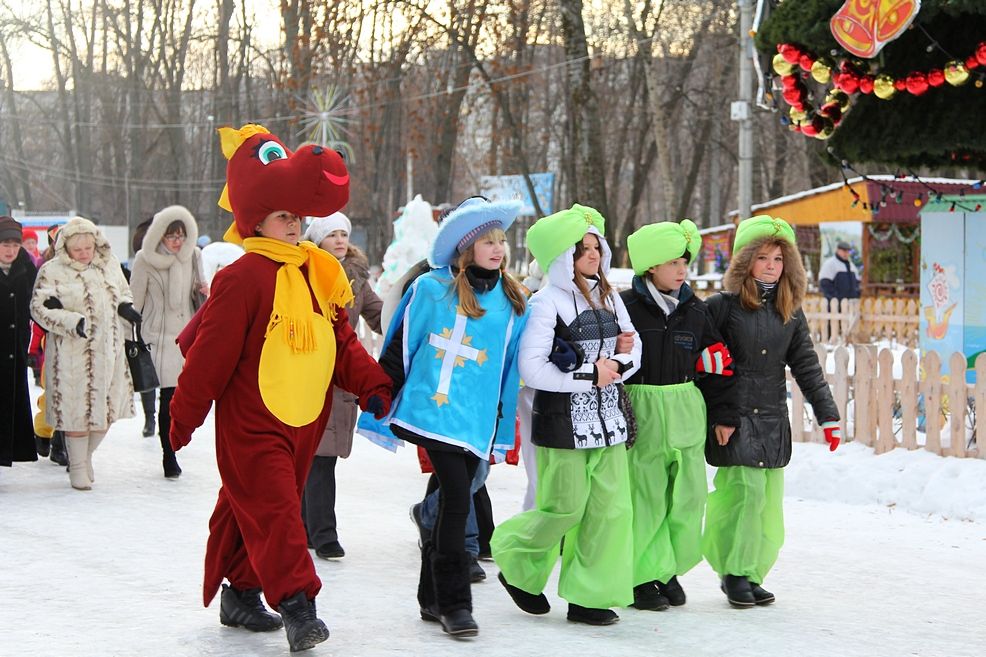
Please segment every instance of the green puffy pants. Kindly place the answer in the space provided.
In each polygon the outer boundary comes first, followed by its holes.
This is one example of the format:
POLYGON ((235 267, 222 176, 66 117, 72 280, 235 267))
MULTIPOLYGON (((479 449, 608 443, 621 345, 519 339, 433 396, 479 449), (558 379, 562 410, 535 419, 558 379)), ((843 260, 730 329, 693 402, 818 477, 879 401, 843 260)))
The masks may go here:
POLYGON ((626 387, 638 424, 637 441, 628 453, 628 459, 633 507, 634 585, 655 581, 666 583, 671 577, 685 574, 702 559, 702 522, 708 490, 704 452, 706 433, 706 408, 702 394, 693 383, 663 386, 631 385, 626 387))
POLYGON ((622 444, 604 448, 571 450, 537 447, 538 478, 535 509, 516 515, 497 526, 490 542, 493 557, 507 582, 531 594, 542 593, 558 557, 563 537, 565 541, 557 593, 570 603, 592 608, 625 607, 633 601, 631 524, 632 514, 627 468, 627 448, 622 444))
POLYGON ((763 583, 768 572, 775 563, 784 540, 783 505, 783 469, 764 469, 740 466, 718 468, 714 481, 715 490, 709 496, 703 540, 704 555, 716 573, 745 576, 753 583, 763 583))

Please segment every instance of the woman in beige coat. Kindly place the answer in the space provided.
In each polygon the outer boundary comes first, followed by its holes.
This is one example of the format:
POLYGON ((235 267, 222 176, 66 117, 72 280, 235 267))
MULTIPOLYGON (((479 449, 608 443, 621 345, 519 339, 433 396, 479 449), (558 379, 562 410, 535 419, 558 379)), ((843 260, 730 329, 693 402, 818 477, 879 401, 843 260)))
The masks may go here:
MULTIPOLYGON (((335 386, 330 417, 312 464, 302 502, 302 513, 308 534, 310 546, 314 548, 318 557, 326 559, 343 557, 345 552, 338 540, 335 506, 335 465, 339 457, 346 458, 351 454, 354 427, 357 419, 357 398, 335 386)), ((305 238, 317 244, 340 260, 350 281, 355 299, 352 306, 347 307, 349 322, 354 329, 362 316, 370 328, 377 333, 381 333, 380 316, 382 302, 368 284, 369 273, 367 257, 357 247, 349 242, 351 223, 343 213, 336 213, 327 217, 315 218, 306 232, 305 238)))
POLYGON ((69 460, 69 479, 74 489, 90 490, 94 479, 92 455, 115 420, 134 416, 132 380, 124 352, 124 338, 131 333, 132 323, 140 321, 140 314, 133 308, 131 292, 119 262, 112 254, 108 241, 89 220, 76 216, 59 229, 52 259, 40 268, 32 295, 31 312, 36 322, 47 331, 44 374, 47 399, 45 419, 52 427, 65 433, 69 460))
POLYGON ((204 281, 196 242, 198 235, 197 223, 189 211, 180 205, 163 208, 155 215, 144 236, 141 249, 135 255, 130 282, 135 306, 143 316, 142 335, 151 348, 151 353, 160 383, 158 429, 163 455, 164 477, 171 479, 179 477, 181 470, 170 443, 170 416, 169 407, 184 360, 175 341, 178 335, 194 314, 193 301, 207 293, 208 289, 204 281))

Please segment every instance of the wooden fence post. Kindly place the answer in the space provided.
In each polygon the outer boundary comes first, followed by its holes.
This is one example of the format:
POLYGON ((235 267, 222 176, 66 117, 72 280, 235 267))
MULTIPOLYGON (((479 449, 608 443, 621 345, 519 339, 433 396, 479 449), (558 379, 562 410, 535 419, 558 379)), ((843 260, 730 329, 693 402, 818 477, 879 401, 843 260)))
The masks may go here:
POLYGON ((877 378, 877 387, 876 412, 879 431, 879 436, 875 449, 875 454, 881 454, 890 451, 896 447, 896 440, 893 433, 894 380, 893 373, 894 356, 890 350, 886 348, 880 351, 878 358, 879 371, 877 378))
POLYGON ((957 457, 962 458, 966 456, 966 424, 965 420, 967 412, 968 394, 966 379, 967 359, 962 353, 954 352, 949 359, 950 375, 948 390, 950 415, 950 454, 957 457))
POLYGON ((913 450, 917 448, 916 434, 918 393, 917 382, 917 374, 918 360, 914 350, 908 349, 902 353, 902 378, 900 388, 900 407, 902 426, 902 445, 909 450, 913 450))
POLYGON ((871 427, 871 415, 870 402, 872 386, 873 370, 869 349, 862 345, 856 345, 854 349, 855 355, 854 392, 854 439, 865 445, 872 446, 873 442, 871 427))
POLYGON ((839 346, 834 353, 834 365, 833 396, 839 412, 842 435, 849 439, 848 426, 849 422, 848 413, 849 385, 849 373, 848 369, 849 353, 845 346, 839 346))
POLYGON ((926 435, 925 446, 926 450, 936 454, 941 454, 941 429, 942 425, 941 404, 942 385, 941 380, 941 359, 937 352, 931 351, 924 355, 924 366, 925 376, 921 386, 922 394, 924 398, 926 435))

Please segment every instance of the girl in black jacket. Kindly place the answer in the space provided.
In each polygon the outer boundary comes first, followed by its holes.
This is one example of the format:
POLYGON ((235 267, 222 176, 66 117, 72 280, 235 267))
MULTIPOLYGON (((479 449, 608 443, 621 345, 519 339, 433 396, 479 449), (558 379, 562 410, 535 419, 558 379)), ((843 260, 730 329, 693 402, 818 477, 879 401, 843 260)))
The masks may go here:
POLYGON ((658 611, 685 604, 685 595, 677 579, 702 560, 702 522, 708 489, 704 455, 707 421, 732 429, 738 423, 735 408, 728 403, 731 380, 730 356, 704 302, 694 295, 685 281, 689 265, 701 250, 702 239, 694 223, 686 219, 680 223, 664 222, 646 225, 628 237, 627 246, 635 274, 631 288, 621 294, 632 322, 642 341, 641 368, 625 382, 638 424, 638 440, 628 456, 633 512, 634 572, 634 607, 658 611), (703 393, 718 401, 707 409, 703 393))
POLYGON ((783 469, 791 458, 791 427, 788 415, 785 369, 788 365, 805 397, 810 403, 833 451, 840 442, 839 414, 816 355, 801 306, 806 288, 806 277, 792 228, 785 221, 763 215, 742 221, 737 228, 733 256, 723 282, 726 291, 710 298, 707 303, 717 325, 732 354, 736 375, 734 395, 739 411, 739 426, 730 437, 716 428, 709 431, 705 449, 708 463, 718 467, 713 490, 708 499, 703 548, 706 559, 722 579, 722 588, 733 607, 748 607, 773 603, 774 596, 760 586, 777 558, 784 536, 782 504, 783 492, 783 469))

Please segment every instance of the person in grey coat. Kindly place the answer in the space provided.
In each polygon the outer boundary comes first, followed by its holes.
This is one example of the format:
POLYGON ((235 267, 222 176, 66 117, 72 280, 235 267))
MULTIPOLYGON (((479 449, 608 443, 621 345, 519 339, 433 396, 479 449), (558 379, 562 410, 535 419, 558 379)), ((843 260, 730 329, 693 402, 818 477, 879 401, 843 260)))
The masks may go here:
MULTIPOLYGON (((342 558, 346 553, 338 539, 337 520, 335 511, 336 491, 335 469, 338 458, 347 458, 352 451, 353 433, 357 418, 357 397, 334 386, 331 413, 309 473, 302 502, 302 511, 310 546, 314 548, 317 556, 324 559, 342 558)), ((313 219, 303 239, 310 240, 339 259, 350 281, 354 297, 353 306, 346 308, 350 323, 354 330, 361 316, 373 331, 381 333, 381 314, 382 302, 369 285, 369 266, 367 258, 359 248, 350 243, 351 223, 343 213, 339 212, 329 216, 313 219)))

